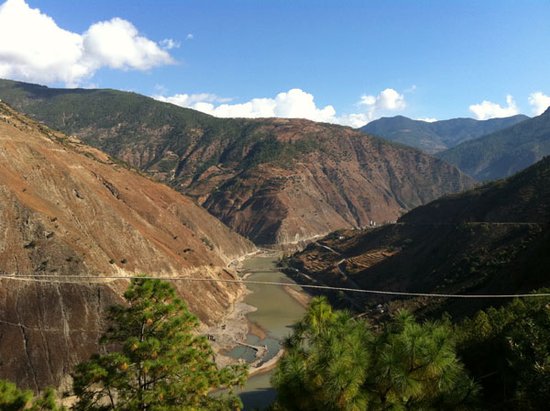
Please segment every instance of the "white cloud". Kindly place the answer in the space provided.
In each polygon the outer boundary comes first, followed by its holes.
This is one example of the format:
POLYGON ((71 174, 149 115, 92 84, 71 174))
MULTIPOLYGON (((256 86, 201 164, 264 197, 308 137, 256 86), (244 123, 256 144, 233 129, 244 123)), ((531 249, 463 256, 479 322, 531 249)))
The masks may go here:
POLYGON ((418 118, 415 120, 421 121, 428 122, 430 123, 438 121, 436 118, 426 117, 428 118, 418 118))
POLYGON ((173 96, 154 96, 155 99, 171 103, 201 111, 219 117, 245 117, 249 118, 270 117, 301 118, 325 122, 337 122, 335 109, 330 105, 321 108, 317 107, 313 95, 295 87, 287 92, 282 92, 278 94, 273 98, 254 98, 244 103, 230 104, 226 102, 231 99, 223 99, 215 95, 206 93, 198 94, 177 94, 173 96))
MULTIPOLYGON (((184 107, 192 107, 199 103, 216 103, 214 102, 222 103, 227 102, 232 100, 228 98, 222 98, 214 94, 208 93, 199 93, 197 94, 178 94, 171 96, 165 97, 161 95, 154 96, 152 97, 160 101, 167 102, 184 107)), ((158 91, 162 92, 166 91, 164 87, 158 85, 158 91)))
POLYGON ((190 108, 219 117, 240 117, 251 118, 270 117, 303 118, 315 121, 334 123, 358 128, 383 115, 402 110, 406 107, 404 96, 393 89, 388 88, 376 95, 363 95, 357 105, 361 112, 340 115, 338 116, 333 106, 318 107, 315 102, 314 96, 298 88, 279 93, 274 97, 255 98, 243 103, 228 104, 232 99, 222 98, 214 94, 207 93, 193 94, 178 94, 171 96, 165 96, 165 90, 159 87, 157 91, 161 94, 152 97, 158 100, 175 104, 184 107, 190 108))
POLYGON ((341 124, 357 128, 363 126, 369 122, 381 117, 381 116, 401 111, 406 108, 406 103, 404 95, 391 88, 386 88, 377 95, 363 95, 357 105, 362 111, 358 113, 347 114, 340 117, 338 122, 341 124))
POLYGON ((173 63, 172 57, 159 44, 139 35, 138 30, 128 21, 118 18, 92 24, 84 34, 74 33, 59 27, 52 18, 44 14, 40 10, 29 7, 24 0, 8 0, 0 6, 0 77, 48 83, 62 82, 68 85, 76 85, 89 78, 102 67, 126 70, 147 70, 156 66, 173 63))
POLYGON ((406 104, 405 101, 404 96, 393 89, 388 88, 380 92, 377 96, 369 95, 363 95, 360 100, 359 104, 367 107, 371 110, 399 110, 405 108, 406 104))
POLYGON ((188 33, 186 37, 186 40, 192 40, 194 39, 194 35, 192 33, 188 33))
POLYGON ((166 50, 170 50, 175 48, 179 48, 181 45, 181 43, 173 39, 169 38, 168 39, 164 39, 159 42, 159 44, 162 48, 166 50))
POLYGON ((519 113, 516 103, 511 95, 506 95, 506 102, 507 106, 503 107, 497 103, 495 103, 485 100, 478 104, 470 105, 469 109, 474 115, 478 120, 484 120, 492 118, 498 118, 507 117, 515 115, 519 113))
POLYGON ((535 92, 530 94, 528 98, 529 103, 532 107, 533 114, 538 115, 542 114, 550 105, 550 96, 548 96, 539 91, 540 92, 535 92))

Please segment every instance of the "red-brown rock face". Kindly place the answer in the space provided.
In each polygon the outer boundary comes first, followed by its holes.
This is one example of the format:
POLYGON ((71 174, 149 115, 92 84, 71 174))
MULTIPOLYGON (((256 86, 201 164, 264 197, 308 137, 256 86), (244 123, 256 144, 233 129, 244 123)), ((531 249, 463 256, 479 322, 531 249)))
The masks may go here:
MULTIPOLYGON (((9 378, 32 388, 59 383, 72 367, 95 350, 105 308, 118 300, 128 284, 126 280, 101 279, 110 275, 124 276, 145 273, 158 276, 175 275, 232 278, 232 274, 224 269, 229 261, 253 250, 253 245, 233 232, 189 199, 161 184, 154 182, 113 163, 107 155, 48 129, 14 112, 0 102, 0 272, 4 278, 0 282, 0 378, 9 378), (91 282, 75 280, 63 284, 26 281, 21 275, 33 275, 37 280, 44 276, 91 275, 98 279, 91 282)), ((243 290, 236 284, 177 282, 177 288, 192 310, 205 322, 213 322, 221 317, 243 290)))
POLYGON ((472 186, 472 181, 453 167, 413 149, 393 145, 346 128, 302 120, 271 120, 260 127, 259 134, 268 136, 282 145, 301 145, 307 148, 285 161, 280 160, 254 165, 239 173, 217 174, 211 168, 193 182, 191 193, 208 192, 204 206, 213 214, 240 233, 260 244, 289 243, 306 239, 344 227, 354 227, 396 220, 403 212, 450 192, 456 192, 472 186), (222 180, 214 190, 208 185, 213 178, 222 180))

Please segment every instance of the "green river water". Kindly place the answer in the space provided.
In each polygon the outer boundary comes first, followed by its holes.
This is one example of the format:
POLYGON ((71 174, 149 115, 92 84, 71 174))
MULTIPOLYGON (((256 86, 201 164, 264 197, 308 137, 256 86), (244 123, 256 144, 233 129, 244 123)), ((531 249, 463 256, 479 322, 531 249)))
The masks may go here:
MULTIPOLYGON (((263 340, 259 340, 255 335, 249 335, 247 342, 253 345, 268 345, 268 354, 265 360, 269 360, 279 351, 281 341, 292 332, 290 326, 300 320, 306 309, 293 298, 280 286, 266 286, 251 284, 247 287, 253 292, 245 297, 245 302, 258 310, 247 315, 248 319, 256 324, 266 331, 267 337, 263 340)), ((250 377, 240 394, 245 410, 261 409, 269 405, 275 397, 275 393, 270 384, 271 372, 250 377)), ((247 259, 243 265, 244 272, 252 272, 248 279, 258 281, 274 281, 293 282, 286 275, 278 270, 276 266, 277 261, 276 257, 257 256, 247 259)), ((255 351, 242 347, 238 347, 231 351, 230 355, 237 358, 244 358, 250 361, 254 359, 255 351)))

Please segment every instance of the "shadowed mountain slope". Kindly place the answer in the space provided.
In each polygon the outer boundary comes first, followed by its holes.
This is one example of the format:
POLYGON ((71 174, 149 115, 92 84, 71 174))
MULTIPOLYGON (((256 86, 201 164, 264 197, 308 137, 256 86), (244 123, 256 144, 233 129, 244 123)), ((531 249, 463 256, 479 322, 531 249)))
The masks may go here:
POLYGON ((431 122, 415 120, 402 116, 397 116, 389 118, 383 118, 370 122, 359 130, 363 132, 379 136, 385 139, 414 147, 431 154, 453 147, 465 141, 471 140, 521 122, 529 118, 524 115, 517 115, 509 117, 485 120, 481 121, 469 118, 460 118, 431 122))
MULTIPOLYGON (((412 210, 396 222, 374 230, 337 232, 310 246, 290 259, 290 265, 308 276, 294 273, 302 281, 310 278, 317 283, 355 288, 429 293, 482 294, 528 292, 536 288, 550 285, 550 276, 547 269, 550 265, 550 206, 550 156, 528 169, 506 180, 493 183, 459 195, 448 196, 412 210)), ((389 306, 392 310, 403 305, 425 314, 446 311, 459 316, 472 313, 489 304, 497 304, 504 300, 470 299, 416 298, 391 302, 389 306)), ((358 310, 367 310, 377 303, 386 303, 395 297, 349 293, 345 295, 334 295, 334 300, 346 305, 352 304, 358 310)))
POLYGON ((259 244, 279 244, 296 242, 327 233, 337 228, 368 225, 370 221, 394 220, 405 211, 434 199, 446 193, 458 192, 473 186, 473 181, 455 168, 415 150, 370 137, 350 128, 295 119, 220 119, 135 94, 110 90, 52 89, 34 85, 3 80, 0 84, 0 98, 55 128, 72 134, 168 184, 195 199, 210 212, 238 232, 259 244))
POLYGON ((542 115, 522 122, 513 126, 479 138, 461 144, 453 148, 437 154, 438 157, 458 167, 464 172, 481 181, 493 180, 509 176, 531 165, 550 154, 550 108, 542 115))
MULTIPOLYGON (((155 276, 192 276, 204 278, 235 278, 226 268, 230 261, 254 250, 252 243, 232 231, 191 200, 166 186, 141 176, 113 162, 108 155, 24 117, 0 101, 0 306, 0 378, 8 378, 33 389, 60 383, 75 364, 97 350, 97 341, 103 329, 104 309, 114 302, 118 302, 128 280, 111 280, 109 276, 126 276, 146 273, 155 276), (34 282, 21 276, 33 276, 34 282), (74 276, 69 281, 61 276, 74 276)), ((191 308, 206 324, 221 319, 244 290, 240 285, 209 282, 177 282, 175 287, 191 308)))

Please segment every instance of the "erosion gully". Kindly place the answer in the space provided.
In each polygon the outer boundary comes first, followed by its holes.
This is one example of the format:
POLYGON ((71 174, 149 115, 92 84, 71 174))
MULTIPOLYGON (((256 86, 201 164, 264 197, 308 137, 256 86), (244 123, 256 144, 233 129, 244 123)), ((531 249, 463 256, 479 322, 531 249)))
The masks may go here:
MULTIPOLYGON (((272 403, 275 397, 275 392, 270 383, 270 379, 273 371, 269 365, 276 361, 275 357, 281 355, 282 342, 292 331, 291 326, 299 320, 304 315, 307 298, 299 286, 288 287, 267 285, 249 284, 248 288, 251 292, 245 297, 244 302, 256 308, 256 310, 246 315, 250 325, 246 343, 261 350, 262 356, 261 360, 257 360, 257 350, 247 346, 238 346, 226 354, 234 358, 243 358, 249 363, 257 362, 260 367, 268 370, 252 375, 240 393, 244 406, 244 410, 262 409, 272 403)), ((251 280, 258 281, 278 281, 292 283, 294 282, 277 268, 278 253, 270 253, 247 258, 242 264, 241 275, 251 280)))

